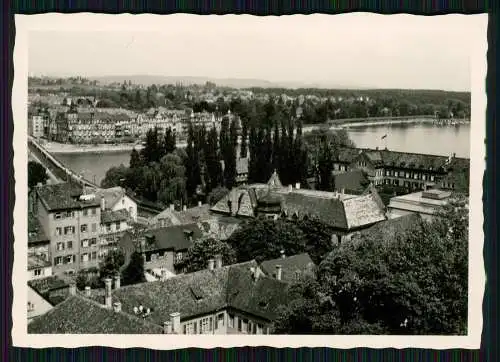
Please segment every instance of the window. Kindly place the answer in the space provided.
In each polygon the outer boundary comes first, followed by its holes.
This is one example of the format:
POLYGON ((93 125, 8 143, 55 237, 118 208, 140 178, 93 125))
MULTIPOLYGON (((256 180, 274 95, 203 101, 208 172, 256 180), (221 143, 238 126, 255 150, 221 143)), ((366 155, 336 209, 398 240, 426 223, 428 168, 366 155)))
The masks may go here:
POLYGON ((230 314, 228 316, 228 327, 233 328, 234 328, 234 316, 230 314))
POLYGON ((84 209, 83 212, 83 216, 88 216, 88 209, 84 209))
POLYGON ((92 238, 89 240, 89 244, 92 246, 93 245, 97 245, 97 238, 92 238))
POLYGON ((196 322, 192 322, 190 323, 186 323, 184 326, 184 334, 196 334, 197 332, 197 324, 196 322))
POLYGON ((67 249, 72 249, 72 241, 67 241, 66 246, 67 249))
POLYGON ((129 215, 132 216, 133 208, 131 207, 129 207, 129 215))
POLYGON ((89 247, 89 240, 87 239, 83 239, 81 242, 81 247, 85 248, 89 247))
POLYGON ((28 302, 27 305, 28 312, 33 312, 35 309, 35 304, 31 302, 28 302))
POLYGON ((61 213, 55 213, 54 215, 54 219, 57 219, 55 220, 60 219, 61 219, 62 216, 61 213))
POLYGON ((55 234, 59 236, 60 235, 62 235, 62 228, 60 227, 56 227, 56 229, 55 234))
POLYGON ((176 255, 176 261, 181 261, 183 257, 183 256, 182 252, 177 252, 176 255))
POLYGON ((252 334, 257 334, 257 325, 256 323, 252 323, 252 334))
POLYGON ((62 263, 62 257, 58 256, 59 257, 55 257, 54 260, 54 265, 61 265, 62 263))
POLYGON ((98 252, 94 251, 91 253, 91 260, 96 260, 97 258, 97 253, 98 252))
POLYGON ((250 334, 251 332, 251 324, 248 320, 244 320, 244 325, 246 325, 246 332, 250 334))
POLYGON ((65 249, 65 243, 63 242, 58 242, 56 245, 56 249, 59 251, 61 251, 65 249))
POLYGON ((111 224, 110 223, 106 223, 106 231, 109 232, 111 231, 111 224))
POLYGON ((89 260, 89 254, 87 253, 85 253, 81 255, 81 261, 84 262, 88 262, 89 260))
POLYGON ((87 224, 82 224, 80 228, 82 233, 83 233, 87 232, 88 228, 87 224))
POLYGON ((64 235, 72 234, 73 228, 72 226, 68 226, 64 227, 64 235))
POLYGON ((95 223, 93 223, 91 227, 92 232, 96 232, 97 230, 97 224, 95 223))
POLYGON ((218 315, 217 328, 220 328, 224 326, 224 313, 221 313, 218 315))
POLYGON ((93 214, 91 215, 96 215, 97 211, 97 209, 96 208, 92 208, 91 213, 93 214))
POLYGON ((74 216, 74 212, 70 211, 67 211, 65 217, 68 218, 73 218, 74 216))
POLYGON ((125 203, 125 199, 120 200, 122 201, 122 205, 126 204, 125 203))
POLYGON ((41 271, 43 270, 40 269, 36 269, 34 270, 34 274, 35 276, 39 276, 41 275, 41 271))
POLYGON ((115 226, 116 230, 120 230, 120 222, 119 221, 115 223, 115 226))
POLYGON ((66 255, 68 256, 64 256, 63 261, 64 264, 72 264, 74 261, 74 255, 66 255))
POLYGON ((200 333, 203 334, 207 333, 211 331, 212 317, 208 317, 200 320, 200 333))
POLYGON ((430 177, 431 182, 432 181, 434 181, 434 177, 432 174, 430 177))
POLYGON ((257 334, 263 334, 264 325, 263 327, 263 325, 259 323, 258 325, 257 323, 257 334))

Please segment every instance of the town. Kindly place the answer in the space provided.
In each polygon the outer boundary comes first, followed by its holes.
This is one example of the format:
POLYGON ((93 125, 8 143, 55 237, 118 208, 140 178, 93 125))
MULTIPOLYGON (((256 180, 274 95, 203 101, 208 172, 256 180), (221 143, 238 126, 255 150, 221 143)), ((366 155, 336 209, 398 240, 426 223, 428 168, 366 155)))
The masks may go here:
POLYGON ((448 99, 438 92, 414 91, 405 101, 405 91, 399 92, 397 102, 378 91, 371 95, 329 95, 321 89, 299 94, 297 90, 240 90, 208 83, 203 86, 164 85, 144 87, 127 82, 102 86, 98 82, 78 77, 67 79, 30 78, 29 119, 28 300, 28 333, 192 334, 465 334, 467 318, 467 274, 469 158, 397 151, 382 147, 357 147, 340 125, 351 119, 410 119, 462 121, 470 116, 470 102, 448 99), (130 165, 110 168, 100 185, 66 166, 49 149, 50 142, 75 147, 130 144, 130 165), (60 88, 41 95, 44 86, 60 88), (417 104, 417 97, 425 98, 426 104, 417 104), (310 124, 323 125, 305 132, 310 124), (66 83, 73 91, 61 90, 66 83))

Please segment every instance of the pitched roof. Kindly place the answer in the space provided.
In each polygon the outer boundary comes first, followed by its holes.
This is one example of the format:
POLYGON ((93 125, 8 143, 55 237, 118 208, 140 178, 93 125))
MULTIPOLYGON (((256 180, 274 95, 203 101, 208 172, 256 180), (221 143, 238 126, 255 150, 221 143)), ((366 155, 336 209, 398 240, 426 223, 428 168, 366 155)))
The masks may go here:
POLYGON ((296 279, 296 272, 302 273, 311 271, 315 266, 315 264, 307 253, 300 254, 286 257, 263 261, 260 265, 261 269, 269 276, 275 276, 276 270, 276 265, 281 265, 282 271, 281 280, 288 282, 294 282, 296 279))
POLYGON ((50 240, 46 235, 37 217, 31 213, 28 213, 28 245, 38 243, 45 242, 49 244, 50 240))
POLYGON ((283 187, 283 186, 280 179, 278 174, 275 170, 268 181, 267 184, 272 187, 283 187))
POLYGON ((351 242, 356 242, 365 238, 375 237, 379 238, 381 242, 389 242, 394 241, 397 236, 402 234, 407 231, 420 224, 423 220, 420 214, 412 213, 403 216, 383 221, 368 228, 355 233, 351 238, 351 242))
POLYGON ((148 320, 159 325, 170 319, 169 313, 179 312, 183 320, 230 307, 271 320, 276 317, 276 309, 278 305, 285 302, 286 296, 286 284, 277 280, 263 276, 254 280, 251 269, 259 267, 255 261, 232 265, 212 270, 203 270, 192 273, 178 275, 167 280, 126 286, 113 291, 113 299, 121 302, 123 312, 133 313, 133 308, 141 304, 145 307, 151 309, 151 314, 148 320))
POLYGON ((110 209, 114 207, 126 194, 125 190, 121 187, 117 186, 119 187, 115 187, 103 189, 95 189, 93 190, 95 194, 97 199, 99 200, 103 197, 106 203, 106 209, 110 209))
POLYGON ((87 201, 78 199, 83 193, 83 188, 79 185, 75 183, 59 183, 55 184, 44 185, 36 188, 36 192, 42 202, 48 211, 53 211, 69 209, 76 209, 96 206, 100 205, 99 201, 95 198, 87 201))
POLYGON ((339 172, 334 172, 333 177, 334 185, 336 190, 344 190, 348 192, 353 192, 360 193, 365 190, 365 185, 363 185, 369 181, 364 175, 362 170, 351 170, 353 171, 339 172))
POLYGON ((151 242, 146 241, 146 246, 147 250, 164 250, 168 249, 179 250, 186 250, 193 244, 186 233, 192 233, 192 239, 195 240, 201 237, 202 233, 197 224, 188 224, 186 225, 176 225, 168 227, 148 230, 145 234, 146 238, 150 238, 151 242))
POLYGON ((51 263, 48 261, 36 255, 29 255, 28 258, 28 264, 27 269, 30 270, 41 268, 50 267, 51 263))
POLYGON ((47 277, 36 279, 28 281, 28 285, 35 290, 40 294, 44 294, 51 291, 69 287, 68 281, 61 277, 55 275, 47 277))
POLYGON ((161 226, 168 226, 190 224, 200 222, 210 218, 212 216, 210 212, 210 205, 206 204, 187 209, 184 211, 178 211, 167 208, 157 215, 154 216, 149 219, 149 224, 153 225, 157 224, 161 224, 161 226))
POLYGON ((115 312, 113 309, 109 309, 91 300, 78 296, 71 296, 45 314, 34 319, 28 326, 28 333, 37 334, 159 334, 163 333, 163 328, 158 325, 155 325, 124 312, 115 312))
POLYGON ((130 216, 129 217, 128 211, 124 209, 114 211, 112 210, 106 210, 101 212, 101 224, 103 224, 115 222, 128 220, 130 216))

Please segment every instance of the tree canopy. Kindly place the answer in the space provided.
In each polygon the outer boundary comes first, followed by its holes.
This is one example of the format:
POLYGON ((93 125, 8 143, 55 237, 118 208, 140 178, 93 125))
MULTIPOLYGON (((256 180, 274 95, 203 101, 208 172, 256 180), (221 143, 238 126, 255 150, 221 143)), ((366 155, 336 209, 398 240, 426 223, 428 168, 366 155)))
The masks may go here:
POLYGON ((298 291, 292 301, 282 310, 275 327, 279 333, 304 333, 321 334, 327 332, 342 334, 467 334, 468 230, 466 220, 467 211, 462 201, 457 201, 441 213, 443 218, 429 223, 422 220, 407 231, 394 235, 393 240, 387 240, 387 235, 376 232, 365 234, 333 250, 319 266, 316 279, 296 287, 298 291), (328 325, 317 323, 322 315, 328 325))
POLYGON ((29 161, 28 164, 28 188, 31 189, 39 183, 46 184, 44 183, 48 180, 48 176, 45 168, 39 163, 35 161, 29 161))
POLYGON ((214 258, 218 255, 222 256, 223 265, 227 265, 234 264, 236 260, 235 252, 228 243, 211 238, 206 238, 204 239, 196 240, 186 253, 181 262, 175 266, 188 272, 193 272, 207 268, 208 260, 214 258))

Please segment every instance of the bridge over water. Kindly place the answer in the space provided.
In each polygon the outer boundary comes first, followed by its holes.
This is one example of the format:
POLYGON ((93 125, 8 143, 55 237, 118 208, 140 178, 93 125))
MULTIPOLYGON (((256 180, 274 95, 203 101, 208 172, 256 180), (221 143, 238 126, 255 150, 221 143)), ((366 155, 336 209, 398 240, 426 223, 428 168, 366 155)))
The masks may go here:
MULTIPOLYGON (((47 169, 51 179, 56 182, 66 182, 70 181, 78 183, 83 186, 98 189, 100 188, 100 186, 86 179, 81 175, 78 174, 51 155, 41 144, 31 137, 28 137, 28 149, 33 159, 42 164, 47 169)), ((131 199, 135 201, 138 207, 138 212, 142 218, 158 214, 164 208, 148 201, 139 199, 127 191, 127 194, 131 199)))

